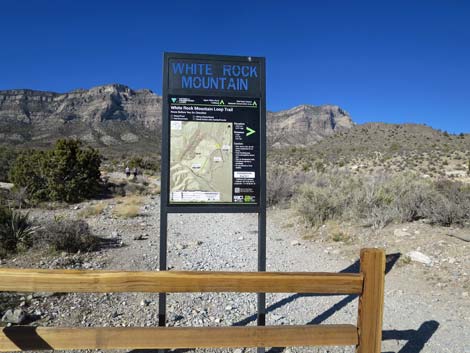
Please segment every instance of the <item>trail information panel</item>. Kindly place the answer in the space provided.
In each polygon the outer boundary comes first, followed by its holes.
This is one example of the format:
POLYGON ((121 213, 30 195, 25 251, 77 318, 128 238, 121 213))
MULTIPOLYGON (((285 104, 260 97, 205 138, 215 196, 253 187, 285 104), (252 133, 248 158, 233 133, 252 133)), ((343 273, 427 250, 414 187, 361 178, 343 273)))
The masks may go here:
POLYGON ((257 203, 259 196, 259 126, 259 99, 234 98, 230 97, 171 97, 169 98, 170 112, 170 203, 212 202, 217 203, 257 203))
POLYGON ((175 54, 166 54, 165 61, 163 142, 162 157, 163 166, 167 165, 164 178, 162 173, 162 192, 166 186, 165 195, 168 207, 190 205, 208 205, 259 206, 261 197, 261 184, 265 182, 265 175, 262 169, 262 158, 265 158, 265 115, 264 80, 264 60, 241 57, 233 57, 175 54))

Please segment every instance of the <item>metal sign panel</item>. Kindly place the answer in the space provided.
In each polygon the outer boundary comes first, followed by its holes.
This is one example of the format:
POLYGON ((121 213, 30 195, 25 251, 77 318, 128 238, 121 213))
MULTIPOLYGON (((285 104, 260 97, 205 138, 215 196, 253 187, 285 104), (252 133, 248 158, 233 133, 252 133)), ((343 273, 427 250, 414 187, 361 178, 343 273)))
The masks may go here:
POLYGON ((265 207, 266 110, 265 105, 265 63, 263 58, 166 53, 164 58, 162 174, 162 207, 168 208, 168 212, 259 212, 260 208, 265 207))

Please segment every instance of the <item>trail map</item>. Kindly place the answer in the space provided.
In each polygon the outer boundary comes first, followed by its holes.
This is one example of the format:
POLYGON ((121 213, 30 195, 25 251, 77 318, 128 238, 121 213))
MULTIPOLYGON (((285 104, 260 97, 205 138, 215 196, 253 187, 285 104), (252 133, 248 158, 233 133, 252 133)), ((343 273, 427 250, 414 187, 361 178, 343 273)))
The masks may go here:
POLYGON ((170 144, 172 148, 170 152, 170 195, 172 201, 201 202, 232 202, 232 147, 233 123, 227 122, 171 121, 171 131, 170 144))
POLYGON ((259 148, 259 100, 248 98, 189 96, 169 96, 170 125, 169 130, 169 204, 257 204, 259 191, 259 166, 258 162, 259 148))

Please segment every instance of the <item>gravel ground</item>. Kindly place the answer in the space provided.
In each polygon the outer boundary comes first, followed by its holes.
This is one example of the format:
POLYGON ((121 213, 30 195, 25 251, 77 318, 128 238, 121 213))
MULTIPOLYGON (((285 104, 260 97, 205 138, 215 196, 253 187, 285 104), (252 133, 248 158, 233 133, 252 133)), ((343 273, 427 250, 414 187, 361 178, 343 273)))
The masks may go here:
MULTIPOLYGON (((426 266, 389 256, 389 271, 386 277, 383 352, 407 353, 430 352, 470 353, 470 299, 468 295, 469 281, 469 242, 437 234, 432 241, 440 239, 447 245, 435 256, 433 265, 426 266)), ((171 214, 168 223, 168 263, 171 270, 202 270, 255 271, 257 262, 257 216, 248 214, 212 214, 186 215, 171 214)), ((159 250, 159 197, 145 197, 141 215, 131 219, 121 219, 111 216, 116 199, 108 200, 104 214, 87 219, 95 233, 114 240, 117 245, 91 254, 64 255, 42 258, 43 254, 22 256, 2 262, 2 266, 56 268, 54 267, 136 270, 158 270, 159 250)), ((414 233, 414 240, 398 242, 384 230, 382 235, 367 233, 354 241, 334 242, 320 238, 306 239, 299 236, 300 228, 289 210, 270 210, 268 214, 267 271, 324 271, 335 272, 350 269, 358 260, 359 248, 365 246, 385 246, 388 254, 415 248, 422 237, 414 233)), ((158 322, 158 295, 138 294, 75 294, 46 296, 40 293, 28 298, 21 298, 24 309, 40 318, 32 324, 52 326, 156 326, 158 322)), ((208 294, 169 294, 167 306, 169 326, 206 326, 255 325, 256 294, 208 294)), ((267 323, 272 325, 336 323, 357 323, 357 299, 350 296, 312 296, 281 294, 267 294, 267 323)), ((32 216, 39 220, 63 214, 73 217, 80 211, 75 209, 48 211, 32 210, 32 216)), ((309 348, 286 348, 284 352, 354 352, 354 347, 309 348)), ((234 350, 206 350, 219 352, 234 350)), ((246 353, 255 349, 243 349, 246 353)))

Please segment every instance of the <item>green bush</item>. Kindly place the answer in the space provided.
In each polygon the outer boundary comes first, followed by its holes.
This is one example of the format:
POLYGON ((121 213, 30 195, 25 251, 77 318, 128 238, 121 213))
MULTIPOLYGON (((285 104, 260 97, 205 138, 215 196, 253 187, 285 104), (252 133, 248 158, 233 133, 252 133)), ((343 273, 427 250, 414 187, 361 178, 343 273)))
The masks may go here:
POLYGON ((31 200, 39 201, 48 200, 48 183, 43 166, 44 162, 47 158, 46 152, 38 151, 30 150, 32 151, 23 151, 16 159, 10 171, 9 179, 15 184, 16 188, 22 187, 26 189, 26 193, 31 200))
POLYGON ((18 187, 24 187, 28 196, 34 201, 55 201, 76 202, 96 196, 100 191, 100 170, 101 158, 97 150, 90 148, 84 148, 80 141, 71 139, 63 139, 57 141, 53 150, 45 152, 39 151, 27 151, 20 154, 16 160, 10 172, 10 180, 18 187))
POLYGON ((36 228, 30 223, 28 214, 25 214, 18 211, 12 210, 6 207, 0 206, 0 256, 5 256, 11 253, 15 253, 19 251, 25 250, 32 245, 32 238, 35 232, 36 228))
POLYGON ((136 168, 140 170, 147 170, 155 172, 158 172, 160 169, 160 162, 157 158, 145 157, 137 157, 135 156, 130 159, 128 165, 131 169, 136 168))
POLYGON ((18 154, 15 150, 6 147, 0 146, 0 181, 7 182, 9 181, 9 172, 18 154))
POLYGON ((314 167, 317 172, 321 172, 320 173, 325 171, 326 169, 326 168, 325 164, 321 161, 315 161, 314 167))

